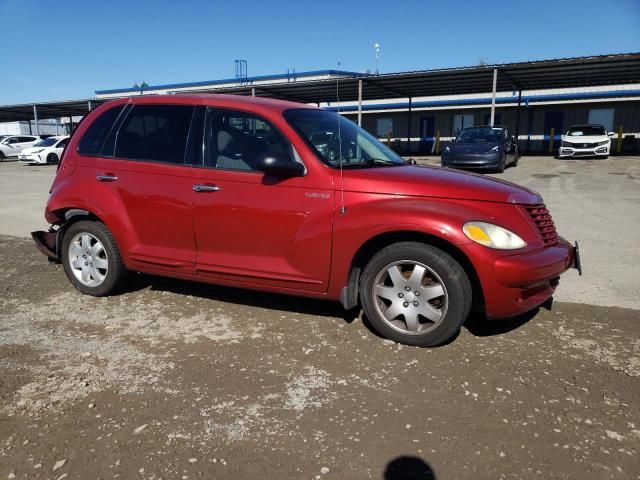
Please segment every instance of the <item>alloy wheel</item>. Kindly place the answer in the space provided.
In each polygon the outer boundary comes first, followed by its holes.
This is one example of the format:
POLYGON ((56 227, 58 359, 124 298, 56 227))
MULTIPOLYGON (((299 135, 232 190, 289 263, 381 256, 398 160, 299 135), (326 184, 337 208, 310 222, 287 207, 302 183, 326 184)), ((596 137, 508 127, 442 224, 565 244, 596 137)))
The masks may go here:
POLYGON ((394 262, 388 265, 379 272, 373 284, 373 294, 376 309, 383 320, 392 328, 404 334, 417 335, 428 333, 441 324, 446 314, 448 305, 448 294, 444 283, 437 273, 426 265, 415 261, 404 260, 394 262))

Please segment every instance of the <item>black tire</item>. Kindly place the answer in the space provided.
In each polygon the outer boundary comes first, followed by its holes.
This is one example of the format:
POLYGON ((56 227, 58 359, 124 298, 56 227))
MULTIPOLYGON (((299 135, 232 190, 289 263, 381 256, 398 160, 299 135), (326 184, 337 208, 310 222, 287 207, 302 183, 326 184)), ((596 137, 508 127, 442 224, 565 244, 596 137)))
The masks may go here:
POLYGON ((58 158, 56 154, 52 153, 51 153, 47 156, 46 161, 47 165, 54 165, 58 163, 58 158))
POLYGON ((3 162, 5 159, 6 158, 4 153, 1 150, 0 153, 0 162, 3 162))
POLYGON ((517 166, 520 158, 520 153, 518 148, 516 147, 515 153, 514 156, 514 161, 512 162, 512 166, 515 167, 517 166))
POLYGON ((65 231, 62 242, 61 255, 61 260, 67 277, 74 287, 85 294, 98 297, 110 295, 118 290, 122 284, 127 272, 118 247, 111 233, 105 225, 99 221, 83 220, 73 224, 65 231), (69 248, 72 241, 77 235, 83 233, 88 233, 100 242, 104 248, 108 267, 103 281, 95 287, 83 284, 74 274, 69 255, 69 248))
POLYGON ((496 169, 496 173, 502 173, 505 171, 506 161, 506 155, 502 157, 498 166, 496 169))
POLYGON ((385 247, 374 256, 365 267, 360 284, 360 298, 365 313, 373 328, 384 337, 404 344, 425 347, 434 347, 447 342, 457 334, 470 312, 472 297, 472 290, 470 282, 464 270, 456 260, 444 251, 430 245, 417 242, 402 242, 385 247), (425 332, 404 333, 390 324, 381 313, 381 304, 383 300, 375 296, 376 280, 391 264, 404 261, 416 262, 425 266, 436 274, 443 285, 447 296, 446 311, 441 319, 425 332))

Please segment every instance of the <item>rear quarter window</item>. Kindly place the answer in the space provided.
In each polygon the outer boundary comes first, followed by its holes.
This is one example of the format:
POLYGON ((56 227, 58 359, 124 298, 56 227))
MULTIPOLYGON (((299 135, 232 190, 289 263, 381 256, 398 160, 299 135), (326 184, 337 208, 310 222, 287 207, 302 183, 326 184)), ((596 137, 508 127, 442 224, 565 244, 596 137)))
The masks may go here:
POLYGON ((104 112, 97 118, 93 122, 87 129, 78 144, 77 151, 82 155, 99 155, 105 140, 112 128, 120 113, 121 113, 125 105, 119 105, 104 112))

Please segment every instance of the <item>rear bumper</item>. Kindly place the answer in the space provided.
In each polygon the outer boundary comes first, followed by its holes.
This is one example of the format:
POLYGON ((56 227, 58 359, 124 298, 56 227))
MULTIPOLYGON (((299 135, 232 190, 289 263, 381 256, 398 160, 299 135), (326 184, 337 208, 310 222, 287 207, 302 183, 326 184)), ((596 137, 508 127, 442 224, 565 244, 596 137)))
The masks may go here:
POLYGON ((53 230, 46 231, 35 231, 30 233, 36 245, 37 249, 51 260, 54 261, 60 261, 59 254, 58 242, 60 230, 53 230))
POLYGON ((557 244, 534 252, 506 256, 495 259, 491 266, 478 271, 483 290, 487 318, 503 318, 518 315, 534 309, 552 296, 559 283, 559 276, 570 268, 580 268, 578 249, 560 237, 557 244))

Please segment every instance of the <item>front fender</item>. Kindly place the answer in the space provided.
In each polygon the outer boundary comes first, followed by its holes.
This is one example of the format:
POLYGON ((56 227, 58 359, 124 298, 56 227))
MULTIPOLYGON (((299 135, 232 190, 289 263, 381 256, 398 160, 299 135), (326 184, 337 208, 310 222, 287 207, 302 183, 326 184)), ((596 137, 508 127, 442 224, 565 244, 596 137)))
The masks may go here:
POLYGON ((346 212, 342 215, 337 208, 334 225, 331 279, 327 296, 333 299, 339 299, 342 288, 348 284, 349 275, 354 258, 361 247, 370 240, 380 235, 399 232, 411 232, 433 237, 453 245, 463 252, 467 250, 466 246, 473 243, 463 234, 462 227, 467 221, 474 220, 495 223, 520 233, 526 239, 535 238, 535 233, 514 205, 491 202, 472 201, 437 198, 359 193, 347 193, 345 197, 346 212))

